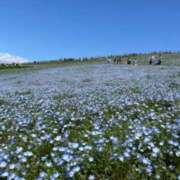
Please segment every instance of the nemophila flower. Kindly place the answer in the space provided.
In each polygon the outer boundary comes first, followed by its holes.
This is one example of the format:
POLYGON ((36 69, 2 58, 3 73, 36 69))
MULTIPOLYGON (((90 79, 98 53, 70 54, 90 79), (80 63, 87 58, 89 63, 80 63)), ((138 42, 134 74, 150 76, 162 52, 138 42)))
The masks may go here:
POLYGON ((102 133, 98 131, 93 131, 92 134, 93 136, 100 135, 102 133))
POLYGON ((79 146, 79 144, 77 143, 69 143, 69 146, 74 149, 77 149, 79 146))
POLYGON ((58 136, 54 139, 57 141, 61 141, 62 139, 62 137, 60 136, 58 136))
POLYGON ((86 133, 85 132, 84 137, 88 138, 89 137, 89 133, 86 133))
POLYGON ((0 173, 1 177, 5 178, 4 177, 8 178, 6 177, 9 177, 9 173, 7 172, 3 172, 1 175, 0 173))
POLYGON ((171 165, 169 165, 169 169, 174 170, 175 168, 175 166, 171 165))
POLYGON ((4 125, 2 125, 1 127, 1 131, 2 129, 3 131, 6 130, 6 126, 4 125))
POLYGON ((69 176, 72 177, 74 176, 74 174, 80 171, 80 167, 78 166, 74 167, 73 167, 69 173, 69 176))
POLYGON ((79 149, 80 151, 84 151, 85 149, 85 148, 81 146, 80 148, 79 146, 79 149))
POLYGON ((52 148, 52 151, 58 151, 60 149, 56 146, 52 148))
POLYGON ((15 170, 16 165, 14 164, 10 164, 9 167, 9 169, 13 170, 14 168, 15 170))
POLYGON ((143 135, 139 132, 137 132, 135 135, 135 139, 138 139, 143 135))
POLYGON ((151 174, 153 170, 152 166, 148 165, 146 169, 146 172, 149 174, 151 174))
POLYGON ((160 179, 162 177, 158 174, 156 174, 155 178, 158 179, 160 179))
POLYGON ((54 173, 50 176, 50 180, 54 180, 60 177, 60 173, 56 172, 54 173))
POLYGON ((66 131, 64 134, 64 137, 67 138, 68 138, 69 134, 70 133, 66 131))
POLYGON ((123 156, 119 156, 118 159, 123 162, 124 161, 124 157, 123 156))
POLYGON ((130 152, 129 151, 125 151, 123 155, 125 156, 123 157, 129 158, 130 156, 130 152))
POLYGON ((51 138, 51 134, 46 134, 40 138, 42 139, 40 140, 50 140, 51 138))
POLYGON ((73 158, 71 155, 67 154, 62 154, 64 155, 60 158, 63 160, 67 162, 70 162, 73 158))
POLYGON ((23 148, 21 147, 17 147, 15 152, 18 154, 22 152, 23 150, 23 148))
POLYGON ((155 146, 153 142, 151 142, 147 145, 149 145, 149 147, 153 149, 155 146))
MULTIPOLYGON (((67 148, 65 147, 58 147, 60 148, 57 147, 60 152, 66 152, 67 150, 67 148)), ((55 149, 56 149, 56 148, 55 147, 55 149)))
POLYGON ((155 147, 153 148, 153 152, 157 154, 158 153, 160 152, 159 148, 155 147))
POLYGON ((179 150, 175 153, 177 157, 180 157, 180 150, 179 150))
POLYGON ((94 175, 90 175, 88 178, 88 180, 95 180, 96 179, 94 175))
POLYGON ((38 136, 35 134, 31 134, 32 137, 35 138, 38 136))
POLYGON ((179 143, 175 141, 169 140, 168 143, 170 144, 178 147, 179 145, 179 143))
POLYGON ((93 162, 94 160, 94 158, 93 157, 89 157, 88 161, 89 159, 89 162, 93 162))
POLYGON ((165 143, 161 141, 159 144, 161 146, 165 145, 163 144, 165 143))
POLYGON ((42 159, 40 160, 45 161, 47 158, 47 156, 44 156, 40 158, 42 159))
POLYGON ((149 143, 151 141, 150 137, 145 137, 144 139, 144 143, 149 143))
POLYGON ((20 161, 20 162, 24 163, 27 162, 27 158, 25 157, 19 157, 20 161))
POLYGON ((97 149, 99 152, 103 152, 104 148, 104 147, 99 145, 98 147, 97 145, 97 149))
POLYGON ((3 161, 1 161, 0 164, 0 168, 6 168, 7 164, 7 162, 3 161))
POLYGON ((58 158, 54 157, 53 160, 54 161, 56 165, 61 166, 64 162, 65 161, 61 158, 58 158))
POLYGON ((53 166, 52 162, 47 162, 45 163, 47 167, 52 167, 53 166))
POLYGON ((9 179, 17 179, 19 177, 14 173, 10 173, 9 175, 9 179))
POLYGON ((118 142, 118 138, 113 136, 111 136, 110 139, 112 142, 112 143, 116 144, 118 142))
POLYGON ((141 160, 143 164, 150 165, 151 163, 149 159, 144 157, 143 156, 141 160))
POLYGON ((23 139, 22 140, 25 142, 27 142, 27 137, 25 136, 21 138, 23 139))
POLYGON ((172 136, 176 139, 180 138, 179 137, 178 134, 174 133, 172 133, 172 136))
POLYGON ((31 151, 26 151, 25 153, 24 151, 24 156, 30 157, 34 155, 33 154, 31 151))
POLYGON ((56 153, 51 152, 50 154, 53 159, 54 159, 54 158, 56 155, 56 153))
POLYGON ((179 176, 178 174, 177 179, 180 180, 180 175, 179 176))
MULTIPOLYGON (((4 161, 8 161, 9 157, 9 155, 4 152, 6 151, 1 151, 0 154, 0 162, 6 160, 4 161)), ((7 147, 3 148, 7 150, 7 147)))
POLYGON ((40 172, 39 177, 42 178, 46 178, 47 174, 46 172, 40 172))
POLYGON ((104 144, 105 143, 105 139, 103 138, 101 138, 96 141, 94 142, 97 144, 104 144))
POLYGON ((84 148, 84 150, 92 150, 92 146, 88 145, 85 145, 84 148))

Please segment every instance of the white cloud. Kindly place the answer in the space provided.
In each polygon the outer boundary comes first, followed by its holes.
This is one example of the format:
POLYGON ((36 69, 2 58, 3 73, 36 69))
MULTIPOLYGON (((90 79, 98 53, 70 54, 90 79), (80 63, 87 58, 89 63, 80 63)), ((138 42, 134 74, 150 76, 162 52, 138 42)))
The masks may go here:
POLYGON ((28 62, 30 60, 21 57, 12 55, 8 53, 0 53, 0 64, 7 64, 18 63, 19 64, 28 62))

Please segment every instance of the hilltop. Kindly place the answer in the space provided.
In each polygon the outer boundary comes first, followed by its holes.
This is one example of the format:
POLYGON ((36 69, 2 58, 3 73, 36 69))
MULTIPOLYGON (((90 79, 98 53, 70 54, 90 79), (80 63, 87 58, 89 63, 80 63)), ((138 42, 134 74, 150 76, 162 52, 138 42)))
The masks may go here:
POLYGON ((138 65, 148 65, 148 60, 150 56, 154 55, 158 57, 160 54, 162 57, 162 65, 165 65, 180 66, 180 52, 175 52, 168 51, 164 52, 159 52, 141 53, 121 54, 106 56, 93 57, 73 58, 64 58, 49 60, 35 60, 32 62, 23 61, 26 63, 1 63, 0 68, 0 70, 9 70, 14 69, 12 70, 23 69, 28 69, 26 68, 35 69, 47 68, 59 66, 73 65, 88 64, 92 64, 103 63, 107 62, 107 59, 120 58, 120 56, 122 60, 121 64, 126 64, 128 58, 134 58, 138 60, 138 65))

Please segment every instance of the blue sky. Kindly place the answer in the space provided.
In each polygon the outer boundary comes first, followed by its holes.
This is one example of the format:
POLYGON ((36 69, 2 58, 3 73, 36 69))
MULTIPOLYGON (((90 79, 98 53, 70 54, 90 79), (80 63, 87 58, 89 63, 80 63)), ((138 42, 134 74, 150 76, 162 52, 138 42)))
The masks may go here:
POLYGON ((117 54, 136 52, 144 52, 158 50, 180 50, 180 0, 172 0, 120 0, 0 0, 0 52, 6 52, 31 59, 51 59, 65 57, 74 57, 91 56, 117 54))

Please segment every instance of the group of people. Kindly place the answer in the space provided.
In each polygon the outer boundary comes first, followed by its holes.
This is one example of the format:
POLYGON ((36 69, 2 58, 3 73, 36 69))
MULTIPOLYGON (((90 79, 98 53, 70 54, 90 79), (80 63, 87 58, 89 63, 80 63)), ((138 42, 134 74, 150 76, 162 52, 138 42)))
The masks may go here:
POLYGON ((120 56, 119 56, 112 58, 113 59, 109 58, 107 60, 107 62, 110 63, 118 64, 122 63, 122 57, 120 56))
POLYGON ((162 58, 160 54, 158 58, 154 57, 156 56, 151 56, 149 60, 149 64, 152 65, 161 65, 161 60, 162 58))
MULTIPOLYGON (((149 65, 161 65, 162 61, 161 58, 162 60, 162 56, 160 54, 159 57, 157 57, 153 55, 149 58, 149 65)), ((122 57, 121 57, 117 56, 119 57, 115 57, 112 59, 107 59, 107 62, 110 63, 119 64, 123 62, 122 57)), ((129 65, 133 64, 131 65, 136 65, 138 64, 138 60, 135 58, 133 59, 127 58, 127 64, 129 65)))
POLYGON ((127 64, 131 65, 129 64, 136 65, 137 65, 137 59, 129 59, 128 57, 127 62, 127 64))

